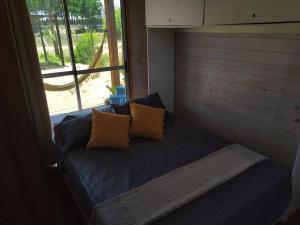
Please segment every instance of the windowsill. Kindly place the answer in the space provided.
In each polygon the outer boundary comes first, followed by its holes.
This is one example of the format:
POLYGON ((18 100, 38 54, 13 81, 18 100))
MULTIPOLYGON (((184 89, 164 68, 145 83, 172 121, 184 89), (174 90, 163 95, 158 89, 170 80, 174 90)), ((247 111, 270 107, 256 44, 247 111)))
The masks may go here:
MULTIPOLYGON (((52 116, 50 115, 51 128, 53 129, 54 125, 60 122, 61 122, 62 118, 63 120, 65 116, 70 115, 84 115, 90 113, 92 110, 92 108, 88 108, 90 109, 86 109, 81 111, 76 111, 65 113, 53 115, 52 116)), ((105 107, 105 105, 102 105, 97 107, 92 107, 98 109, 99 109, 103 107, 105 107)))

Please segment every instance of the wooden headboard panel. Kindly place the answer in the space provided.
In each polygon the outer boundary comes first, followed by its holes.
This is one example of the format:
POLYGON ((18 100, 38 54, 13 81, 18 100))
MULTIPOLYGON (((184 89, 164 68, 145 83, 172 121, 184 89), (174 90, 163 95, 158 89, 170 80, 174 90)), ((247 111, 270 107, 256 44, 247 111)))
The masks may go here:
POLYGON ((274 160, 287 167, 292 168, 295 157, 300 136, 300 34, 212 34, 192 32, 177 32, 176 37, 176 64, 175 87, 175 112, 180 116, 197 122, 203 126, 229 140, 241 143, 254 150, 269 156, 274 160))
POLYGON ((126 11, 127 34, 128 40, 127 39, 128 49, 128 60, 130 86, 130 97, 135 98, 145 96, 148 92, 148 78, 147 55, 147 32, 145 22, 145 1, 137 0, 131 0, 129 1, 125 1, 126 11))

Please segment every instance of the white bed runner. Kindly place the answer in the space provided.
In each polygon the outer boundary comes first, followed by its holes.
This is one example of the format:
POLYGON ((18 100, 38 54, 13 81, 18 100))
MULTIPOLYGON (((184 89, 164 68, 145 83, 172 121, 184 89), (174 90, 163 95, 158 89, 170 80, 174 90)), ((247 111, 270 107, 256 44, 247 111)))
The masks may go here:
POLYGON ((197 198, 216 187, 226 182, 245 171, 250 167, 267 158, 246 148, 238 144, 234 144, 225 147, 215 152, 189 164, 169 172, 125 193, 100 203, 96 206, 93 212, 90 223, 92 225, 144 225, 153 223, 173 211, 197 198))

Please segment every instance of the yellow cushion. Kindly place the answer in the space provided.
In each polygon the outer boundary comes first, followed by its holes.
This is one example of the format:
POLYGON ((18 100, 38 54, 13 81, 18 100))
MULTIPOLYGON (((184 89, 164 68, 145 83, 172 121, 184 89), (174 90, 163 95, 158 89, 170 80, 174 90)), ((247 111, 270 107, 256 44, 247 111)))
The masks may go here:
POLYGON ((120 148, 124 149, 128 148, 129 137, 130 115, 121 115, 102 112, 96 111, 98 110, 93 109, 92 116, 92 128, 89 141, 86 148, 96 148, 103 147, 120 148))
POLYGON ((164 118, 165 110, 161 108, 156 108, 138 104, 132 102, 131 107, 131 117, 130 135, 133 137, 144 137, 162 140, 164 136, 164 118))

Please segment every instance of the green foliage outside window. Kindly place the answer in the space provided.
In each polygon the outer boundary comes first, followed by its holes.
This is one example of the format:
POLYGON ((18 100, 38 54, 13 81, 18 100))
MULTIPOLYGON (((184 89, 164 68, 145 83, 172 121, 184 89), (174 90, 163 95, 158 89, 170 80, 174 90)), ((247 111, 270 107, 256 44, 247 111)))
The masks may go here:
POLYGON ((80 36, 79 40, 76 45, 75 52, 75 56, 78 63, 86 64, 90 64, 92 62, 94 54, 97 48, 95 45, 95 44, 97 40, 97 33, 85 33, 80 36))
POLYGON ((122 24, 121 13, 121 9, 119 8, 115 8, 115 15, 116 27, 116 31, 118 40, 121 40, 122 38, 122 24))
MULTIPOLYGON (((68 0, 69 17, 70 19, 72 31, 82 29, 82 32, 77 33, 73 38, 74 50, 76 61, 78 63, 89 65, 92 61, 99 44, 102 40, 103 30, 106 30, 106 23, 105 16, 103 19, 103 6, 100 0, 68 0)), ((39 51, 38 53, 40 61, 43 65, 62 65, 62 56, 65 62, 66 63, 70 63, 69 53, 67 48, 64 48, 67 44, 66 40, 67 40, 66 34, 63 30, 60 32, 62 43, 58 43, 54 22, 52 17, 46 17, 49 15, 55 15, 58 21, 59 29, 64 25, 64 18, 61 0, 26 0, 29 12, 33 15, 45 15, 45 17, 41 17, 40 21, 41 25, 40 29, 41 29, 44 35, 43 38, 43 42, 46 46, 46 50, 47 62, 43 51, 42 53, 42 39, 39 32, 39 29, 36 29, 36 40, 39 51), (59 46, 63 47, 63 56, 59 55, 59 46), (52 50, 52 45, 54 50, 52 50)), ((122 40, 122 28, 121 9, 116 6, 115 11, 116 31, 118 40, 122 40)), ((102 67, 106 67, 110 66, 109 59, 109 53, 103 52, 98 66, 102 67)))
POLYGON ((69 4, 68 4, 70 15, 80 21, 82 26, 84 29, 88 29, 90 31, 94 31, 100 28, 102 28, 102 18, 101 18, 103 6, 100 0, 69 0, 69 4))

